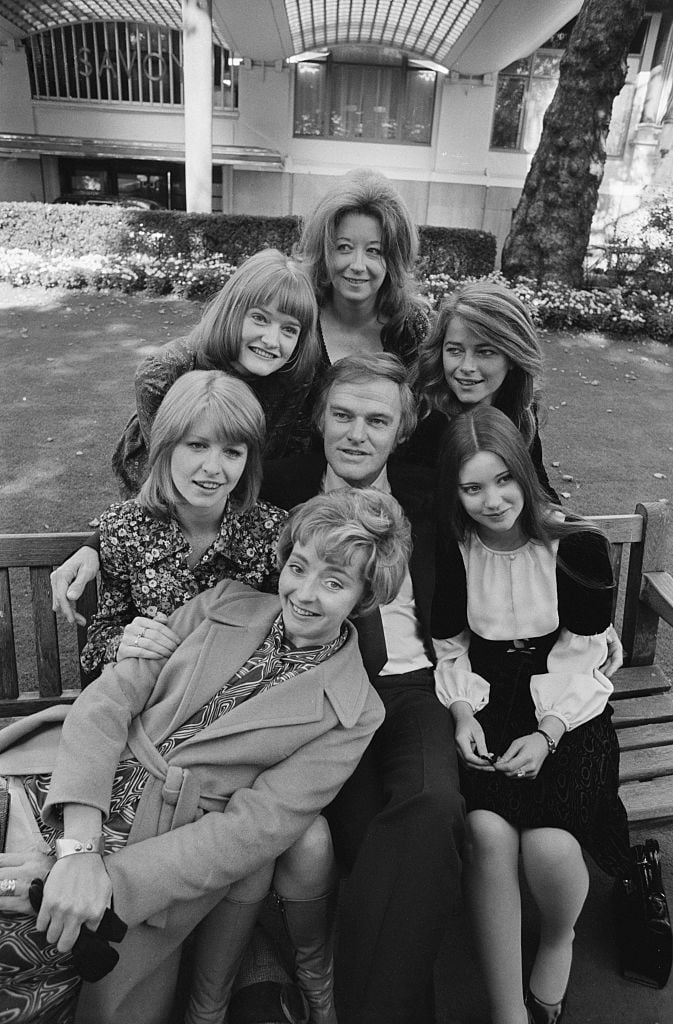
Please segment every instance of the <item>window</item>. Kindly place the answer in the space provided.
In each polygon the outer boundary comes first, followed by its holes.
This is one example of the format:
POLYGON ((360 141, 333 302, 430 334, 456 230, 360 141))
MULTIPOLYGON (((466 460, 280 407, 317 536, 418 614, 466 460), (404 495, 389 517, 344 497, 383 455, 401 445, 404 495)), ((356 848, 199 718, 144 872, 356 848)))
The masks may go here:
POLYGON ((436 78, 436 72, 396 56, 385 63, 370 63, 370 55, 358 54, 355 47, 350 47, 347 59, 339 59, 334 55, 298 63, 296 67, 294 129, 294 137, 329 138, 338 140, 430 145, 436 78))
MULTIPOLYGON (((559 66, 573 26, 572 21, 530 56, 515 61, 498 74, 494 116, 490 145, 492 149, 513 150, 531 153, 536 150, 541 135, 543 118, 555 92, 559 76, 559 66)), ((644 19, 632 42, 626 83, 614 102, 606 148, 608 156, 621 156, 624 151, 635 91, 635 79, 640 66, 640 57, 646 36, 649 19, 644 19)))
MULTIPOLYGON (((175 105, 182 104, 182 33, 178 30, 144 23, 102 22, 73 24, 31 35, 25 42, 33 99, 62 98, 72 100, 175 105)), ((231 109, 237 105, 237 69, 228 50, 214 44, 214 104, 216 108, 231 109)))

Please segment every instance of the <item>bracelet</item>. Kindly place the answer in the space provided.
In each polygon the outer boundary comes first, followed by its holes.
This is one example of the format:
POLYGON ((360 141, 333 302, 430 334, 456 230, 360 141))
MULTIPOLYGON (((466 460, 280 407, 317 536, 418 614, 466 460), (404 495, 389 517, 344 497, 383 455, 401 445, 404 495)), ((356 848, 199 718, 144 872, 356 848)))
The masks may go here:
POLYGON ((95 853, 101 855, 103 854, 103 836, 101 835, 86 840, 82 840, 69 838, 57 839, 55 843, 56 860, 75 854, 86 854, 95 853))
POLYGON ((544 730, 539 728, 535 731, 542 735, 547 743, 548 751, 548 755, 554 755, 557 750, 557 745, 553 738, 544 730))

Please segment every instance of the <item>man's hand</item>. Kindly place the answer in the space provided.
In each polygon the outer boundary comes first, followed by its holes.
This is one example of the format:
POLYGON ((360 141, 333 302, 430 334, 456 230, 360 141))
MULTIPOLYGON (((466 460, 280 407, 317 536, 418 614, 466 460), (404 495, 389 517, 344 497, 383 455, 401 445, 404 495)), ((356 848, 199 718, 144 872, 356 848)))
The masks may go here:
POLYGON ((82 626, 86 626, 86 619, 75 610, 76 601, 81 597, 87 583, 95 579, 98 572, 100 563, 98 553, 93 549, 85 546, 80 548, 59 567, 52 572, 50 578, 52 590, 52 610, 62 613, 68 622, 82 626))

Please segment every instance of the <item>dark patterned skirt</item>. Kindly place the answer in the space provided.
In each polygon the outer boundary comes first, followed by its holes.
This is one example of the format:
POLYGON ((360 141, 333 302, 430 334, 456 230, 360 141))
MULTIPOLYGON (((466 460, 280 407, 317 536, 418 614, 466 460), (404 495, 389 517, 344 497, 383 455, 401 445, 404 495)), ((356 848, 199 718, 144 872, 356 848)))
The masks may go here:
MULTIPOLYGON (((626 811, 618 795, 619 775, 619 749, 616 734, 611 722, 612 708, 608 706, 600 715, 564 735, 555 754, 546 758, 536 779, 510 778, 498 772, 488 773, 468 769, 461 765, 461 783, 468 811, 484 808, 498 814, 517 828, 554 827, 570 832, 604 872, 617 877, 629 871, 629 840, 626 811)), ((515 648, 513 643, 489 641, 474 637, 469 651, 472 670, 490 682, 489 704, 475 716, 484 730, 489 752, 502 755, 513 740, 536 730, 537 722, 530 687, 531 675, 545 673, 547 656, 556 638, 556 633, 528 641, 527 649, 515 648)))
POLYGON ((45 933, 35 930, 35 915, 0 914, 0 1024, 72 1024, 82 980, 76 971, 70 953, 59 953, 54 945, 47 943, 45 933))

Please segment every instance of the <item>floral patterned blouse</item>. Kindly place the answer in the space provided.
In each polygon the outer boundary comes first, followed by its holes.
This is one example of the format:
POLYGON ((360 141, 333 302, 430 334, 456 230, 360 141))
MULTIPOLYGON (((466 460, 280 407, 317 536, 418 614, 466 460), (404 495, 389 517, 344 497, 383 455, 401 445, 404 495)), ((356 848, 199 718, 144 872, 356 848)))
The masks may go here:
POLYGON ((82 652, 81 663, 87 671, 100 670, 105 663, 115 660, 125 626, 137 615, 153 617, 160 612, 168 615, 191 598, 225 578, 242 581, 259 590, 273 592, 277 590, 276 547, 280 530, 287 516, 286 512, 268 503, 260 501, 248 511, 238 512, 228 504, 217 537, 194 567, 188 565, 190 547, 176 520, 160 520, 145 510, 135 498, 121 504, 114 504, 102 514, 100 522, 100 546, 101 576, 97 610, 88 627, 86 644, 82 652))

